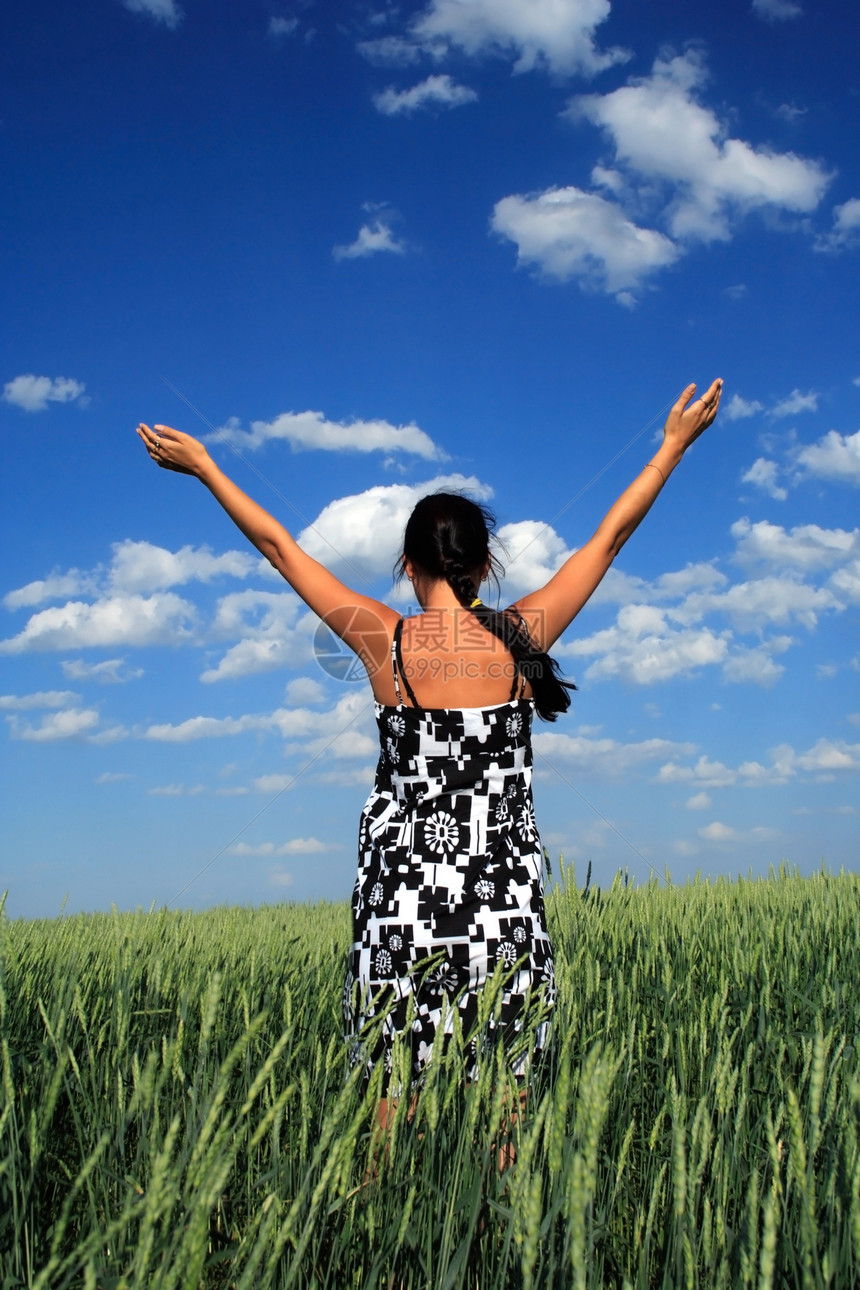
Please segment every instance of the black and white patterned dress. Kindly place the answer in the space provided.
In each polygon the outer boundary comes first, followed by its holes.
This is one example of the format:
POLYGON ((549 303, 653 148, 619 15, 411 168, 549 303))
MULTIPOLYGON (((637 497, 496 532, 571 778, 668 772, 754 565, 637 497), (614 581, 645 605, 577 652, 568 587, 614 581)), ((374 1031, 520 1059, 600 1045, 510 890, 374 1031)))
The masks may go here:
MULTIPOLYGON (((552 953, 545 923, 542 883, 543 854, 533 810, 531 729, 534 701, 516 696, 517 676, 508 702, 487 707, 425 710, 418 706, 403 670, 400 648, 401 619, 395 632, 391 653, 398 706, 375 705, 381 748, 374 786, 360 820, 358 874, 353 897, 353 939, 344 991, 345 1030, 352 1040, 350 1060, 369 1071, 380 1059, 389 1070, 393 1036, 406 1033, 410 998, 414 1000, 411 1039, 413 1076, 417 1078, 429 1059, 438 1031, 452 1034, 456 1009, 463 1036, 474 1035, 469 1073, 474 1076, 481 1047, 476 1034, 479 994, 498 967, 505 973, 499 1021, 515 1075, 525 1072, 529 1054, 517 1051, 516 1039, 530 1001, 550 1009, 555 996, 552 953), (387 1018, 372 1044, 362 1041, 365 1027, 389 1007, 387 1018), (403 704, 397 670, 403 677, 412 706, 403 704)), ((540 1052, 547 1038, 547 1016, 537 1027, 532 1053, 540 1052)))

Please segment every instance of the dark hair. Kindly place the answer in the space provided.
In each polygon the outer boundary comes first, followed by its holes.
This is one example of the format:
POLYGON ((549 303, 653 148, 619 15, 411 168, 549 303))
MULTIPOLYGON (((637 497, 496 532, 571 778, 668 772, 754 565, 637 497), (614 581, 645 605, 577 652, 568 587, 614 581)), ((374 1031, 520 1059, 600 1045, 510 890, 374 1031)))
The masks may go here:
POLYGON ((403 577, 407 560, 432 579, 446 579, 462 606, 469 608, 482 625, 502 642, 512 655, 521 674, 530 681, 538 716, 553 722, 559 713, 567 711, 575 685, 563 679, 556 661, 533 645, 524 621, 514 608, 500 612, 482 604, 471 608, 486 569, 497 583, 503 568, 489 545, 497 522, 489 509, 462 494, 439 492, 422 498, 413 509, 405 530, 402 555, 395 566, 395 577, 403 577))

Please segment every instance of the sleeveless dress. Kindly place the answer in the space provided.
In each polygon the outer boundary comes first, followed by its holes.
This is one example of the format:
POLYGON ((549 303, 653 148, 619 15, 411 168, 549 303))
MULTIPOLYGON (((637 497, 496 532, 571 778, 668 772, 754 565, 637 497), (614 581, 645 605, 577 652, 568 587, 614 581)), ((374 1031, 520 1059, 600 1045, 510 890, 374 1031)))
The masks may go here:
POLYGON ((552 953, 545 923, 542 881, 543 851, 535 823, 532 797, 531 700, 516 696, 518 678, 515 674, 509 702, 487 707, 422 709, 402 668, 400 619, 391 646, 397 706, 375 704, 381 749, 374 785, 360 818, 358 875, 353 894, 353 939, 344 989, 344 1016, 352 1066, 363 1065, 367 1075, 380 1060, 388 1077, 395 1034, 410 1035, 413 1080, 419 1078, 431 1055, 438 1032, 451 1036, 456 1011, 462 1035, 469 1041, 467 1074, 475 1077, 481 1052, 500 1030, 514 1075, 522 1075, 548 1038, 548 1015, 556 997, 552 953), (501 1007, 479 1036, 479 995, 495 972, 502 972, 501 1007), (529 1050, 515 1042, 532 1003, 542 1009, 529 1050), (384 1014, 385 1020, 371 1028, 372 1040, 362 1039, 366 1026, 384 1014), (404 705, 397 672, 402 676, 412 706, 404 705))

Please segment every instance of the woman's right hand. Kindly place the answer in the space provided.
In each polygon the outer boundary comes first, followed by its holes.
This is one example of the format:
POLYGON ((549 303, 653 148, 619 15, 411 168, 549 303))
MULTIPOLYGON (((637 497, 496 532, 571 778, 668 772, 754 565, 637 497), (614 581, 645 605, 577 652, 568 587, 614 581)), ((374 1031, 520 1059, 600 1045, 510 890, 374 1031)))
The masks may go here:
POLYGON ((211 460, 205 447, 201 442, 190 435, 163 425, 156 425, 151 428, 144 423, 140 423, 136 431, 147 450, 151 459, 162 468, 200 477, 207 462, 211 460))
POLYGON ((690 445, 713 423, 718 411, 723 383, 721 378, 717 378, 700 398, 690 401, 696 389, 695 383, 686 387, 671 410, 664 427, 664 445, 676 452, 679 459, 690 445))

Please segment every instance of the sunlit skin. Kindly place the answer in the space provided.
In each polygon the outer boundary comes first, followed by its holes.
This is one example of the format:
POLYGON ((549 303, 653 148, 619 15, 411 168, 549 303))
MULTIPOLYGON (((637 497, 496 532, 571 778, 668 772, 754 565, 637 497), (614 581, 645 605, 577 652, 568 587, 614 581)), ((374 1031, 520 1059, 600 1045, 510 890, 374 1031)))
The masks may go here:
MULTIPOLYGON (((237 526, 305 602, 363 659, 376 701, 389 706, 397 703, 390 664, 392 638, 401 613, 379 601, 352 590, 301 548, 281 524, 233 483, 218 467, 200 441, 169 426, 140 424, 136 430, 151 458, 160 468, 197 477, 210 491, 237 526)), ((535 644, 547 652, 585 605, 683 457, 687 448, 713 423, 720 405, 723 381, 718 377, 698 399, 695 384, 688 384, 668 414, 661 446, 606 514, 592 537, 564 563, 545 585, 514 602, 535 644)), ((422 612, 405 618, 402 639, 406 676, 421 679, 420 701, 427 708, 464 708, 502 704, 509 698, 513 663, 500 640, 484 632, 474 648, 465 648, 455 641, 455 616, 467 613, 446 580, 428 578, 408 560, 404 568, 422 612), (432 644, 422 626, 432 614, 432 644)), ((384 1133, 396 1105, 395 1099, 383 1099, 379 1106, 378 1125, 384 1133)), ((500 1147, 499 1169, 512 1162, 512 1145, 500 1147)), ((475 570, 475 590, 488 576, 489 568, 475 570)))

